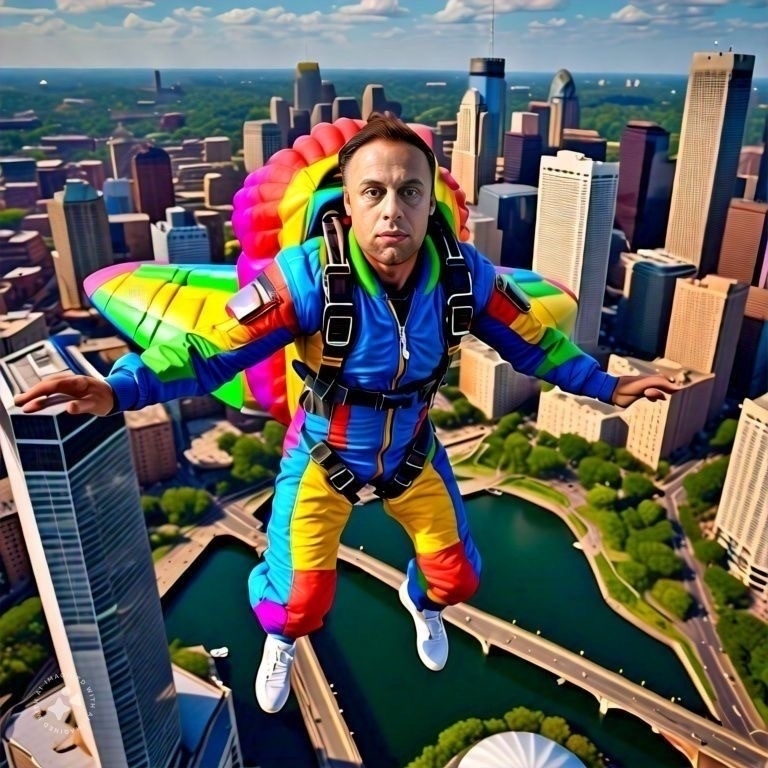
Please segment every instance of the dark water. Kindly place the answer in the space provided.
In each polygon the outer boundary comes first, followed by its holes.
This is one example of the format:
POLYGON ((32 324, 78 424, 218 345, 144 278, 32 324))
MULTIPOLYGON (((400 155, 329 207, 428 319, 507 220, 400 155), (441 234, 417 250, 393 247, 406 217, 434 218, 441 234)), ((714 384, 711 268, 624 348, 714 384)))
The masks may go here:
MULTIPOLYGON (((464 717, 498 717, 518 704, 567 718, 574 730, 590 737, 600 749, 627 768, 683 768, 687 760, 639 720, 615 710, 600 718, 596 699, 568 685, 558 686, 553 676, 503 653, 483 655, 477 642, 449 625, 451 656, 445 669, 437 675, 425 669, 415 656, 412 623, 400 606, 394 591, 350 567, 341 565, 337 600, 325 626, 312 640, 329 680, 335 684, 341 706, 368 768, 399 768, 411 760, 447 726, 464 717)), ((516 620, 524 628, 541 630, 543 635, 612 669, 623 668, 625 675, 662 694, 682 697, 683 705, 703 714, 703 705, 675 655, 606 608, 582 554, 573 548, 571 533, 561 521, 531 505, 504 497, 481 496, 469 502, 473 531, 484 558, 484 583, 473 602, 479 607, 516 620)), ((292 698, 280 715, 263 715, 253 701, 252 682, 260 655, 262 635, 250 613, 244 584, 255 556, 236 544, 211 553, 165 610, 169 637, 180 637, 186 642, 230 646, 230 658, 221 665, 221 675, 233 687, 245 762, 269 768, 314 767, 315 757, 304 735, 301 717, 292 698)), ((398 526, 374 504, 355 510, 343 540, 403 569, 411 548, 398 526)))

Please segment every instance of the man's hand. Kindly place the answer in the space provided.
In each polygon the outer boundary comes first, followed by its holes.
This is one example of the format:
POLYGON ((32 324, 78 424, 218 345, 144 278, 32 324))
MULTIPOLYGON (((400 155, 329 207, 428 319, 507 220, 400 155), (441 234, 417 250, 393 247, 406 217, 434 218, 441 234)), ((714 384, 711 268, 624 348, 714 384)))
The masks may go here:
POLYGON ((14 404, 21 407, 25 413, 34 413, 67 400, 66 411, 71 414, 91 414, 103 416, 111 412, 114 404, 112 388, 102 380, 91 376, 64 374, 47 378, 34 385, 30 389, 14 398, 14 404))
POLYGON ((651 401, 666 400, 666 395, 679 391, 680 386, 672 382, 669 378, 659 375, 636 375, 632 376, 620 376, 612 397, 612 403, 624 407, 631 405, 638 399, 645 398, 651 401))

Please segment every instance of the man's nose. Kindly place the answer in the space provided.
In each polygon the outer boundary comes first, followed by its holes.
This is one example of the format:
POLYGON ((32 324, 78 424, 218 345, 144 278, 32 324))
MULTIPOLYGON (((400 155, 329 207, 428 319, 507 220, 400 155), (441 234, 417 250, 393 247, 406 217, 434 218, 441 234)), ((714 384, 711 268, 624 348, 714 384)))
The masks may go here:
POLYGON ((400 217, 402 211, 400 198, 396 192, 392 191, 393 192, 388 192, 385 198, 383 206, 383 213, 386 219, 396 219, 400 217))

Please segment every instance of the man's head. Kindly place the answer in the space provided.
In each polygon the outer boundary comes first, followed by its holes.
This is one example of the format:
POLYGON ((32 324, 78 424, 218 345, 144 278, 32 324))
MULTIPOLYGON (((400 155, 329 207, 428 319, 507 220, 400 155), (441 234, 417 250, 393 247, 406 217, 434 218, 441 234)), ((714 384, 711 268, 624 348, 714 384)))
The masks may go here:
POLYGON ((369 263, 385 282, 402 286, 412 269, 426 234, 429 216, 435 209, 434 186, 436 162, 429 146, 400 119, 373 114, 366 125, 342 147, 339 153, 339 162, 344 185, 344 203, 356 239, 369 263))

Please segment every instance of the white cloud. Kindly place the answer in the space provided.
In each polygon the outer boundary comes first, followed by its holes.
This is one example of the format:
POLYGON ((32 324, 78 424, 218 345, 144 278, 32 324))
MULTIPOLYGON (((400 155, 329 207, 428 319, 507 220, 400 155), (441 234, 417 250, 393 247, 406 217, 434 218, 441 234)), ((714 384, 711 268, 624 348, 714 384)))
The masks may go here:
POLYGON ((361 0, 361 2, 351 5, 344 5, 338 6, 336 10, 338 14, 342 15, 359 16, 381 18, 388 18, 406 15, 409 11, 399 5, 399 0, 361 0))
POLYGON ((622 24, 637 25, 646 24, 654 18, 653 16, 631 4, 621 8, 619 11, 610 14, 610 19, 622 24))
POLYGON ((551 18, 545 22, 535 21, 530 22, 528 26, 532 29, 544 29, 559 28, 564 26, 568 23, 566 19, 561 17, 562 18, 551 18))
POLYGON ((441 23, 465 23, 488 20, 493 10, 496 15, 516 12, 556 10, 567 5, 567 0, 498 0, 494 3, 489 0, 447 0, 445 7, 433 15, 432 19, 441 23))
POLYGON ((406 34, 406 30, 400 27, 394 26, 395 27, 390 27, 380 32, 374 32, 371 36, 376 38, 383 39, 389 39, 397 37, 406 34))
POLYGON ((57 9, 63 12, 75 14, 106 10, 112 8, 134 8, 138 9, 151 7, 156 4, 151 0, 56 0, 57 9))
POLYGON ((167 30, 172 27, 177 29, 180 25, 179 21, 169 18, 164 19, 161 21, 153 21, 144 19, 132 12, 125 17, 122 26, 126 29, 148 30, 161 29, 167 30))
POLYGON ((51 9, 33 8, 20 8, 11 6, 7 6, 0 0, 0 16, 4 15, 37 16, 47 16, 54 13, 51 9))
POLYGON ((212 9, 210 7, 198 6, 194 6, 190 8, 179 7, 172 11, 172 16, 181 20, 195 23, 209 20, 209 15, 212 9))

